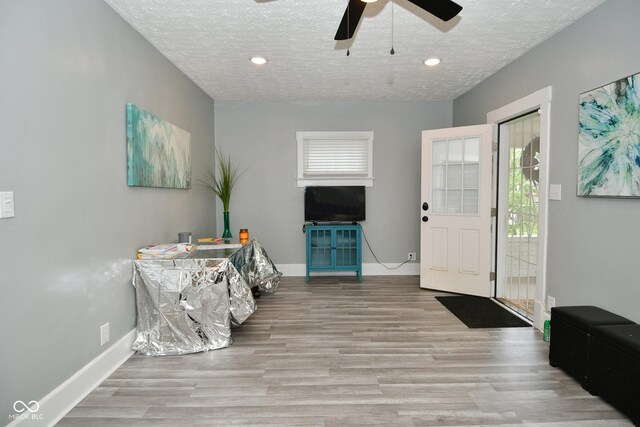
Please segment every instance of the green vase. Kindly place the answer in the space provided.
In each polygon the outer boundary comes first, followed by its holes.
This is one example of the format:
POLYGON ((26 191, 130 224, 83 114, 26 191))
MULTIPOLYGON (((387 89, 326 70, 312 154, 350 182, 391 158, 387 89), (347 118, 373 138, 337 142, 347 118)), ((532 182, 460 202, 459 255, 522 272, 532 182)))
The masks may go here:
POLYGON ((222 238, 226 240, 232 238, 232 235, 230 229, 230 213, 228 212, 223 212, 224 224, 224 232, 223 230, 222 238))

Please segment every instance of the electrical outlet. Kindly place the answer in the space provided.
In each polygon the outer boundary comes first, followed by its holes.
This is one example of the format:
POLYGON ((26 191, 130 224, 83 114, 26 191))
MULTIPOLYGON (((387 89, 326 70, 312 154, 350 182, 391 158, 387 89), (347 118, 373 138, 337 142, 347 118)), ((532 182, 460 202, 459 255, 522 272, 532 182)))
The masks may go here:
POLYGON ((417 259, 416 254, 417 253, 410 252, 409 251, 407 260, 414 261, 417 259))
POLYGON ((106 344, 110 339, 110 326, 108 321, 107 323, 106 323, 100 327, 100 332, 101 346, 106 344))

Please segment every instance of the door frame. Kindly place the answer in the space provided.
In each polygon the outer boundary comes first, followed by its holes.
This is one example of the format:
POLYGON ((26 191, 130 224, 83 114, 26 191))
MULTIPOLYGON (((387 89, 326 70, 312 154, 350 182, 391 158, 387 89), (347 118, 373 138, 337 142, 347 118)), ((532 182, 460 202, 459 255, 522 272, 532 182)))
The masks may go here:
MULTIPOLYGON (((546 281, 547 259, 548 211, 549 164, 550 120, 552 93, 552 87, 548 86, 542 89, 495 110, 491 111, 487 114, 487 123, 499 125, 512 119, 527 113, 538 110, 540 115, 540 157, 539 180, 539 213, 538 236, 538 261, 536 273, 537 277, 533 325, 539 330, 543 329, 544 320, 549 319, 549 308, 547 302, 546 281)), ((499 176, 494 159, 494 190, 496 195, 498 194, 496 185, 500 187, 499 176)), ((501 261, 497 257, 497 243, 496 248, 492 251, 493 265, 497 265, 495 261, 501 261)), ((494 242, 497 242, 497 236, 499 227, 494 227, 494 242)), ((499 209, 497 196, 492 202, 494 208, 499 209)))

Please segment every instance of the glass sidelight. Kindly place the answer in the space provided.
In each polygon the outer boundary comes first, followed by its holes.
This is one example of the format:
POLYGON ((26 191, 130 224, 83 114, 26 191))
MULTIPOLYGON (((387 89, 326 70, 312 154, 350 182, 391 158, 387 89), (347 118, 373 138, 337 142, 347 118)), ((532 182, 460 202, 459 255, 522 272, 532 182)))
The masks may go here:
POLYGON ((498 277, 497 298, 531 319, 533 319, 537 280, 538 250, 539 190, 540 148, 540 117, 537 111, 500 125, 501 145, 508 143, 508 156, 503 155, 501 159, 507 164, 501 164, 499 168, 506 168, 500 182, 502 195, 506 198, 505 212, 501 212, 501 220, 505 221, 505 232, 498 244, 503 246, 502 255, 503 277, 498 277))

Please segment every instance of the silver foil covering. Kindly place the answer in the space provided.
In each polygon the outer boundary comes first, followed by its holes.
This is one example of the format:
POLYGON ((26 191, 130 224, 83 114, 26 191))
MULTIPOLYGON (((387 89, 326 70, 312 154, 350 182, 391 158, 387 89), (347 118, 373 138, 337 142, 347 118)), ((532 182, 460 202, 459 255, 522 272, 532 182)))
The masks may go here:
POLYGON ((251 290, 256 285, 262 292, 275 293, 282 275, 269 258, 260 243, 254 239, 236 251, 226 250, 204 250, 189 254, 180 259, 147 259, 134 261, 133 283, 135 287, 138 313, 137 336, 132 348, 144 355, 178 355, 227 347, 232 344, 231 327, 241 325, 257 308, 251 290))
POLYGON ((251 289, 257 285, 260 292, 274 293, 277 289, 282 274, 276 267, 267 254, 265 248, 255 239, 252 240, 246 244, 232 255, 231 254, 230 260, 244 279, 251 289))
POLYGON ((256 310, 256 305, 248 285, 235 267, 228 259, 212 258, 165 259, 135 260, 133 283, 136 289, 136 295, 138 315, 137 328, 137 337, 132 348, 145 355, 178 355, 228 347, 232 343, 231 332, 231 323, 238 326, 256 310))
POLYGON ((248 317, 256 311, 257 307, 252 293, 250 288, 246 282, 230 260, 225 260, 229 294, 230 318, 232 326, 238 326, 244 322, 248 317))

